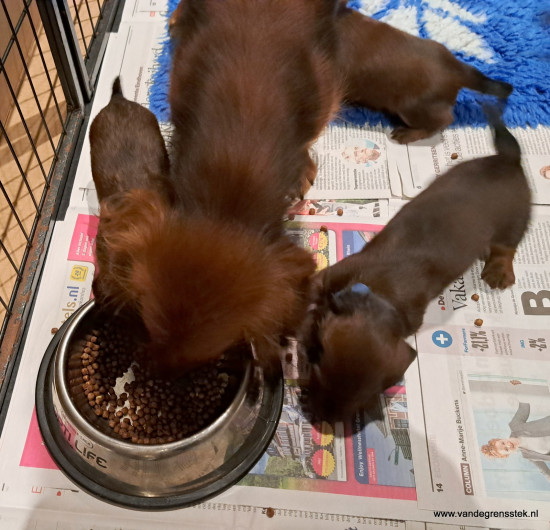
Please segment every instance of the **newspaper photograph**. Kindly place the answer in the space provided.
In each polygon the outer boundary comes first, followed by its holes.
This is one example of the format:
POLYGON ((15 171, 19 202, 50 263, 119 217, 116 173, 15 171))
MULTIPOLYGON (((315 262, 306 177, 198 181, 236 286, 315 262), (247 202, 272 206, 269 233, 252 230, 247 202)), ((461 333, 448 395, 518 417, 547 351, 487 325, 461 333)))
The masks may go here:
POLYGON ((368 423, 362 412, 357 415, 353 424, 344 426, 338 421, 334 426, 327 422, 311 426, 303 414, 303 408, 293 406, 292 401, 303 386, 298 387, 287 381, 282 416, 274 438, 265 454, 239 485, 244 485, 372 497, 415 500, 416 496, 408 424, 406 395, 404 386, 391 389, 385 396, 386 406, 384 419, 368 423))
POLYGON ((286 232, 294 242, 312 252, 317 264, 317 268, 321 269, 333 264, 347 256, 360 251, 384 226, 382 220, 372 219, 371 223, 359 222, 354 219, 341 218, 340 222, 331 223, 314 219, 306 221, 290 221, 286 223, 286 232))
MULTIPOLYGON (((422 387, 422 405, 426 429, 425 440, 428 466, 422 466, 417 474, 420 507, 438 510, 513 510, 525 510, 536 520, 547 520, 550 513, 550 471, 549 464, 550 392, 548 386, 550 379, 550 366, 540 358, 536 361, 529 349, 515 348, 514 355, 498 355, 496 348, 473 353, 455 353, 449 348, 441 348, 437 343, 443 338, 453 341, 452 334, 443 328, 434 332, 430 330, 418 337, 420 380, 422 387), (438 348, 441 352, 431 353, 438 348)), ((525 336, 528 340, 543 341, 538 331, 525 336)))
POLYGON ((319 169, 313 186, 305 196, 310 199, 349 199, 353 198, 368 199, 390 198, 391 194, 387 158, 387 147, 388 137, 383 127, 358 127, 340 123, 328 126, 310 149, 310 154, 319 169))
POLYGON ((273 439, 267 451, 245 478, 241 480, 240 485, 372 497, 415 500, 416 496, 410 439, 408 432, 407 395, 403 384, 390 388, 380 399, 378 408, 381 419, 373 421, 362 412, 356 414, 353 422, 346 424, 339 422, 331 423, 324 421, 312 425, 307 400, 308 394, 306 372, 301 380, 286 380, 281 418, 273 439))

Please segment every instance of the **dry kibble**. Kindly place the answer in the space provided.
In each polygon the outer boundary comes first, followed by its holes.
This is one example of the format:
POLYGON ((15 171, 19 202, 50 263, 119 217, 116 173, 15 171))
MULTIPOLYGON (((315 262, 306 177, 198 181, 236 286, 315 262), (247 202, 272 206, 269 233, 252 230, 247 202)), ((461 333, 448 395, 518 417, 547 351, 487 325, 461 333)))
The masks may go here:
POLYGON ((477 302, 479 299, 479 295, 475 293, 473 294, 472 294, 471 298, 472 300, 477 302))
POLYGON ((57 327, 53 327, 52 329, 51 327, 51 332, 52 334, 56 334, 58 332, 58 328, 57 327))
POLYGON ((483 324, 483 320, 479 318, 477 319, 475 319, 474 324, 477 327, 481 327, 483 324))
POLYGON ((84 338, 79 355, 82 371, 82 383, 76 387, 82 393, 92 410, 97 422, 102 422, 110 428, 113 437, 122 439, 135 444, 161 444, 174 442, 193 434, 216 419, 228 405, 236 389, 230 385, 230 376, 225 370, 229 360, 225 354, 213 362, 189 373, 183 381, 173 382, 153 377, 150 367, 135 364, 141 350, 131 337, 125 336, 112 321, 100 328, 84 338), (135 380, 124 384, 124 391, 117 396, 115 389, 116 380, 124 375, 131 365, 135 380))
POLYGON ((314 208, 310 208, 309 211, 309 215, 315 215, 316 213, 316 209, 314 208))
POLYGON ((459 155, 456 153, 452 153, 450 157, 453 160, 459 159, 458 158, 459 155))
POLYGON ((272 507, 268 507, 266 510, 266 515, 269 519, 270 518, 274 517, 275 513, 275 511, 272 507))
POLYGON ((328 230, 327 226, 323 225, 320 227, 320 231, 324 232, 328 232, 328 230))
POLYGON ((342 216, 344 212, 343 213, 343 208, 338 208, 337 210, 337 214, 338 216, 342 216))

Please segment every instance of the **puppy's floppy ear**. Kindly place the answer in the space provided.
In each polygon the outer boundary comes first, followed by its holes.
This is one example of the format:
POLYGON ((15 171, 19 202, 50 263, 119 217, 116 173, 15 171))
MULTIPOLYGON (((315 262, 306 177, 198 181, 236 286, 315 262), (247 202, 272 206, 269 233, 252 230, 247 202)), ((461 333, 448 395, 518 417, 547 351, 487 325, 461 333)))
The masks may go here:
POLYGON ((394 371, 389 371, 384 382, 384 386, 388 388, 397 384, 403 377, 410 364, 417 358, 417 351, 409 345, 404 339, 399 339, 396 346, 392 364, 394 368, 394 371))

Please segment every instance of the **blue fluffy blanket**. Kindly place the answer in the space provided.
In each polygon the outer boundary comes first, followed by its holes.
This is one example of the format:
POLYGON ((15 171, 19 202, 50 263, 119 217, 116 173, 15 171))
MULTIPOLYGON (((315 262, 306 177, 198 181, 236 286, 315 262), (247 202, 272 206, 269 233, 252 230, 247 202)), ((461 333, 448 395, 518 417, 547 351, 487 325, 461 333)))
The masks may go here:
MULTIPOLYGON (((415 35, 436 40, 448 47, 458 58, 476 67, 490 77, 506 81, 515 86, 503 118, 510 127, 522 126, 550 125, 550 0, 458 0, 351 0, 347 5, 367 15, 390 24, 415 35)), ((170 40, 166 38, 159 59, 149 96, 149 105, 160 121, 169 121, 169 109, 167 98, 172 51, 170 40)), ((469 90, 461 90, 455 109, 455 125, 481 126, 486 123, 481 107, 484 96, 469 90)), ((341 119, 358 125, 388 123, 383 115, 361 108, 342 108, 341 119)), ((169 0, 169 16, 178 4, 178 0, 169 0)))

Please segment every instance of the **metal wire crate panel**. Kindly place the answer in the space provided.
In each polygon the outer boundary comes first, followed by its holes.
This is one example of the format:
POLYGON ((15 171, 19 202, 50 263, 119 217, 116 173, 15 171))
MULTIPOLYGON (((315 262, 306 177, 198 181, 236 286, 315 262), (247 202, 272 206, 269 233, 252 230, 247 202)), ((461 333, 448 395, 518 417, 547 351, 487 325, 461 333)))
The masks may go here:
POLYGON ((7 318, 12 308, 14 295, 18 285, 50 182, 52 171, 58 157, 58 149, 64 134, 68 115, 66 102, 42 23, 34 0, 9 1, 0 0, 0 323, 0 341, 3 334, 7 318))

